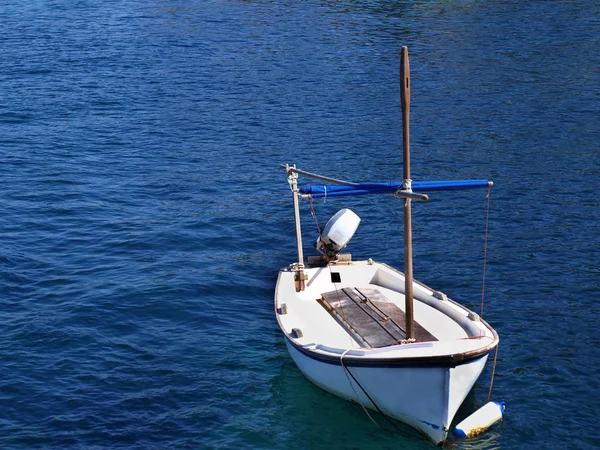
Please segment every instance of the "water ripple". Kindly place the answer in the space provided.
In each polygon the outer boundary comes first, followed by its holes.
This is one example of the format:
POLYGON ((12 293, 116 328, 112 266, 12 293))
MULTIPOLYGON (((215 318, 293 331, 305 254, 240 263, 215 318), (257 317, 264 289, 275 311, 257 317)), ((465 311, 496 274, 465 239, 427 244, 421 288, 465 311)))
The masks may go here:
MULTIPOLYGON (((411 47, 413 174, 418 179, 493 178, 485 318, 497 328, 501 341, 493 396, 509 403, 505 422, 473 440, 449 443, 450 448, 596 447, 595 434, 600 342, 595 336, 600 311, 595 300, 600 289, 600 210, 596 196, 600 171, 596 36, 600 17, 591 1, 565 2, 275 2, 258 0, 250 2, 104 2, 25 2, 3 8, 3 24, 9 31, 0 52, 3 101, 0 105, 0 186, 2 190, 0 281, 2 285, 0 359, 4 375, 0 388, 0 447, 9 448, 431 448, 410 430, 386 434, 366 419, 361 408, 321 392, 297 371, 285 349, 271 307, 277 270, 291 262, 295 249, 289 190, 278 164, 290 162, 327 175, 364 181, 399 179, 402 168, 397 78, 399 45, 411 47)), ((432 195, 428 205, 414 205, 415 271, 418 278, 477 309, 480 302, 486 198, 471 193, 432 195)), ((402 268, 403 256, 388 242, 401 239, 401 210, 385 199, 358 198, 350 206, 329 200, 314 203, 321 222, 341 207, 352 206, 364 219, 350 250, 359 258, 375 257, 402 268)), ((483 402, 491 372, 489 366, 466 403, 471 410, 483 402)), ((303 210, 306 242, 315 238, 312 216, 303 210)))

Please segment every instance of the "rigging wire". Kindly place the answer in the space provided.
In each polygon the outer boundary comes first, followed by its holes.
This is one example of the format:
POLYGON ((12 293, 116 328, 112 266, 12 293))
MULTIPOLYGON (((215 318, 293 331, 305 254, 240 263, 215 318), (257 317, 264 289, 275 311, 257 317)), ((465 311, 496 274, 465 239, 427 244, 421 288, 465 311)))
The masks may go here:
POLYGON ((487 252, 489 229, 489 214, 490 210, 491 190, 491 186, 488 185, 487 199, 486 218, 485 234, 484 245, 484 255, 483 270, 482 289, 481 304, 480 317, 483 318, 484 309, 485 289, 486 274, 487 262, 487 252))
MULTIPOLYGON (((397 431, 399 430, 392 420, 383 412, 363 387, 345 364, 343 358, 350 349, 346 349, 340 357, 340 361, 347 379, 358 400, 358 395, 350 378, 356 383, 375 408, 393 427, 397 431)), ((485 295, 485 287, 487 263, 487 251, 489 231, 489 218, 491 198, 491 186, 488 185, 486 215, 486 220, 484 244, 484 254, 481 307, 480 317, 483 318, 485 295)), ((495 374, 499 345, 496 345, 495 354, 493 363, 491 379, 488 393, 486 403, 490 401, 495 374)), ((320 239, 322 239, 322 232, 317 218, 312 196, 309 195, 310 210, 314 220, 320 239)), ((382 427, 377 423, 362 403, 360 403, 363 409, 369 418, 376 426, 385 431, 393 431, 382 427)), ((346 321, 343 306, 338 291, 336 283, 333 282, 344 320, 346 321)), ((325 251, 324 256, 331 275, 332 273, 329 257, 325 251)), ((484 336, 473 336, 472 338, 480 338, 484 336)))
MULTIPOLYGON (((489 219, 491 196, 491 187, 492 186, 488 185, 487 199, 485 232, 484 247, 483 279, 482 280, 482 289, 481 306, 480 317, 483 318, 484 309, 485 293, 486 270, 487 266, 487 251, 489 231, 489 219)), ((498 353, 499 349, 499 343, 496 346, 492 369, 490 384, 486 401, 487 404, 490 400, 494 381, 498 353)))
MULTIPOLYGON (((314 207, 313 200, 312 196, 309 195, 309 202, 311 215, 312 215, 316 225, 320 240, 322 241, 322 233, 316 214, 314 207)), ((344 310, 339 293, 339 291, 336 283, 332 281, 338 299, 338 303, 341 311, 343 320, 346 321, 345 311, 344 310)), ((323 254, 328 268, 329 270, 331 279, 333 280, 333 275, 331 267, 329 258, 326 251, 323 254)))

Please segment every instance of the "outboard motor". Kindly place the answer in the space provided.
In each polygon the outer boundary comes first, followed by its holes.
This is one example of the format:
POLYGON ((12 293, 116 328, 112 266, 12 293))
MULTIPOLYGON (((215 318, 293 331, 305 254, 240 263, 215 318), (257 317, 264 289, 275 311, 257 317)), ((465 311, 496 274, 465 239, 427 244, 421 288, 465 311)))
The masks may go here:
POLYGON ((329 219, 315 245, 316 249, 327 256, 328 259, 335 260, 340 251, 345 248, 355 233, 361 220, 359 216, 349 209, 346 208, 339 211, 329 219))

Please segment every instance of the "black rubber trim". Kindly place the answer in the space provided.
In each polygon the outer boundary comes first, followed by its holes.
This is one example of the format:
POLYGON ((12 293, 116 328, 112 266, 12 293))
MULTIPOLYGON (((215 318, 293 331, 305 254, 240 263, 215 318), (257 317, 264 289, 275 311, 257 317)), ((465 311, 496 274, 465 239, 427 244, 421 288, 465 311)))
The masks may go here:
MULTIPOLYGON (((488 347, 475 351, 442 356, 379 358, 375 359, 360 357, 356 357, 346 354, 344 357, 344 365, 351 367, 434 367, 453 368, 470 362, 480 358, 489 353, 494 346, 488 347)), ((306 356, 317 361, 329 364, 341 366, 340 355, 326 355, 312 351, 295 343, 293 339, 286 335, 285 337, 294 348, 306 356)))

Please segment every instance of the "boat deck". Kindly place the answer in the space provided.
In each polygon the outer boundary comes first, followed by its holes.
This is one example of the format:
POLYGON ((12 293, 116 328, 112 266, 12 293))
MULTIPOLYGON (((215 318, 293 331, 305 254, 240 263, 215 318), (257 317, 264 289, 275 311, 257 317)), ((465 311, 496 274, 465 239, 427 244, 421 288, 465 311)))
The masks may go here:
MULTIPOLYGON (((377 289, 368 287, 354 288, 345 288, 324 293, 318 301, 335 318, 337 322, 351 332, 362 347, 371 348, 378 348, 397 344, 406 339, 405 320, 405 313, 400 308, 377 289)), ((414 338, 418 341, 437 341, 437 339, 415 320, 414 325, 414 338)))
MULTIPOLYGON (((398 342, 406 339, 404 310, 405 300, 403 292, 405 281, 402 273, 383 264, 366 261, 354 261, 332 267, 310 267, 305 270, 307 277, 305 289, 299 292, 295 290, 294 271, 287 269, 280 272, 276 296, 277 317, 282 329, 302 345, 320 345, 331 348, 344 349, 379 349, 389 347, 398 342)), ((414 283, 414 300, 415 340, 429 344, 427 348, 443 348, 439 344, 455 341, 482 334, 484 326, 468 318, 465 311, 449 302, 433 297, 432 290, 422 285, 414 283)))

